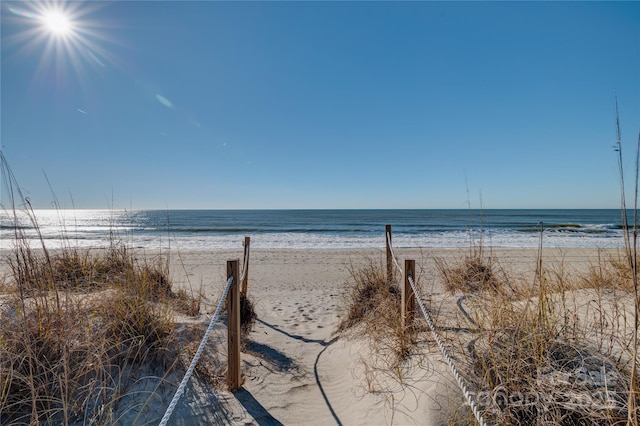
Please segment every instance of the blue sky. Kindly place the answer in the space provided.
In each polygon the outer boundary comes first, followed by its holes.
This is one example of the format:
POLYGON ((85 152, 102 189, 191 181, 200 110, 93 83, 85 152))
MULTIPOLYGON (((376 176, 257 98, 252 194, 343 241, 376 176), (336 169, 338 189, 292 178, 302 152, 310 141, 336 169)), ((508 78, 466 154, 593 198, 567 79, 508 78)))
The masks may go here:
POLYGON ((618 97, 626 162, 631 168, 640 122, 640 2, 256 2, 2 2, 1 147, 26 195, 38 208, 50 208, 52 197, 43 170, 63 207, 92 208, 466 208, 468 203, 486 208, 617 208, 619 198, 615 151, 615 93, 618 97), (70 32, 57 36, 40 18, 53 9, 62 10, 70 19, 70 32))

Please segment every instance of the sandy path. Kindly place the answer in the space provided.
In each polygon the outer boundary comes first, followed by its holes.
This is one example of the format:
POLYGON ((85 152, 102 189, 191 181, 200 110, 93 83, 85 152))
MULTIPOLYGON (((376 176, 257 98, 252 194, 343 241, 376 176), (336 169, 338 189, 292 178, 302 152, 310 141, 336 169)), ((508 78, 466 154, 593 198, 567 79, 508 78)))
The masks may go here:
MULTIPOLYGON (((361 359, 372 360, 366 341, 347 336, 335 337, 334 333, 344 309, 343 295, 352 268, 372 261, 384 262, 383 250, 255 250, 251 252, 249 275, 249 293, 256 305, 258 319, 242 357, 242 367, 245 381, 241 390, 233 394, 221 391, 217 398, 222 401, 212 415, 200 417, 216 423, 230 424, 291 425, 316 425, 339 424, 348 425, 391 424, 438 425, 445 424, 452 413, 464 405, 461 395, 443 358, 433 343, 426 340, 421 343, 422 354, 404 371, 403 385, 391 375, 374 375, 373 383, 361 359), (220 417, 220 409, 227 414, 220 417)), ((226 259, 242 258, 242 248, 235 251, 189 252, 173 259, 177 285, 203 286, 207 303, 211 305, 216 302, 226 278, 226 259)), ((456 327, 468 327, 456 304, 458 298, 444 293, 438 279, 433 258, 438 257, 454 264, 469 253, 465 250, 431 250, 399 249, 396 254, 399 259, 414 258, 421 275, 423 294, 432 296, 433 308, 441 320, 456 327)), ((525 282, 531 282, 536 265, 537 251, 529 249, 499 249, 492 252, 510 276, 518 276, 525 282)), ((543 253, 544 266, 552 268, 562 265, 569 270, 581 270, 599 259, 597 250, 549 250, 543 253)))

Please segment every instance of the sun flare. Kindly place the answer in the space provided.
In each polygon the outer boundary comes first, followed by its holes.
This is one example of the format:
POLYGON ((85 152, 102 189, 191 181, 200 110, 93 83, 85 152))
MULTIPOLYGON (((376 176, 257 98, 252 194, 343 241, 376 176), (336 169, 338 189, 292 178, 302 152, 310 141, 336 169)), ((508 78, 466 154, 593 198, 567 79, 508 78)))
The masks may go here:
POLYGON ((52 36, 65 36, 70 34, 73 29, 71 21, 67 15, 60 11, 49 11, 42 16, 42 21, 45 27, 49 32, 52 36))
MULTIPOLYGON (((110 53, 104 44, 112 41, 105 31, 109 26, 101 21, 99 11, 108 6, 108 2, 101 2, 66 0, 39 0, 4 6, 0 0, 0 8, 8 10, 7 18, 16 30, 6 38, 6 44, 18 48, 17 53, 21 55, 39 55, 40 59, 36 70, 37 78, 47 78, 53 68, 59 82, 65 77, 85 80, 92 69, 106 69, 109 63, 110 53)), ((5 41, 3 32, 3 50, 5 47, 5 41)))

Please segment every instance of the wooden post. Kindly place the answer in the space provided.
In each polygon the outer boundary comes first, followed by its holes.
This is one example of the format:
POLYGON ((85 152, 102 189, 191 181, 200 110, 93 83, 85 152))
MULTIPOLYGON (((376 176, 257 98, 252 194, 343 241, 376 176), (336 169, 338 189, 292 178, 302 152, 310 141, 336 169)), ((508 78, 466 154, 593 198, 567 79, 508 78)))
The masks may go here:
POLYGON ((386 247, 386 256, 387 276, 387 280, 389 284, 393 282, 393 257, 391 244, 392 232, 392 228, 390 224, 387 224, 385 233, 386 247))
POLYGON ((238 273, 239 271, 239 260, 229 260, 227 263, 227 277, 233 277, 227 300, 228 328, 228 372, 227 379, 229 390, 234 391, 240 388, 242 383, 241 379, 240 358, 240 304, 239 281, 238 273))
POLYGON ((245 237, 244 244, 244 265, 243 276, 243 280, 240 287, 242 296, 246 299, 248 292, 248 275, 249 265, 250 243, 250 237, 245 237))
POLYGON ((411 276, 415 284, 415 260, 405 260, 404 273, 404 283, 401 294, 401 317, 403 330, 405 330, 412 324, 415 310, 415 296, 413 289, 409 280, 409 276, 411 276))

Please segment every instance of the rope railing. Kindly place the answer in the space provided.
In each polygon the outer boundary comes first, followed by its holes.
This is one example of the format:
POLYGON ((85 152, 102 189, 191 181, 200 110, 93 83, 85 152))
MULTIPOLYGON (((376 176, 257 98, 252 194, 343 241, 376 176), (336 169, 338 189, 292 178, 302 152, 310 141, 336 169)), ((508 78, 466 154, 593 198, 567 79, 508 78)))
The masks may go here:
POLYGON ((243 282, 245 279, 247 272, 248 268, 249 256, 245 256, 244 258, 242 274, 241 275, 239 282, 243 282))
POLYGON ((404 273, 397 259, 393 250, 393 246, 391 240, 391 233, 387 231, 386 234, 387 243, 392 257, 392 259, 397 268, 401 273, 401 274, 405 274, 404 273))
MULTIPOLYGON (((411 274, 413 267, 408 266, 407 277, 412 289, 413 293, 428 324, 432 334, 437 343, 442 354, 450 368, 470 407, 476 419, 481 426, 487 426, 477 404, 470 393, 465 383, 454 364, 452 359, 449 354, 436 330, 435 325, 425 306, 414 280, 411 274)), ((403 269, 401 268, 393 250, 393 246, 391 240, 390 226, 387 226, 386 237, 388 250, 391 255, 393 261, 398 269, 404 275, 403 269)))
POLYGON ((223 305, 227 299, 227 295, 232 284, 234 277, 230 276, 227 282, 221 298, 216 309, 202 340, 191 363, 188 368, 162 419, 159 424, 159 426, 166 426, 179 400, 182 395, 187 384, 203 351, 207 341, 222 310, 223 305))
POLYGON ((429 311, 425 306, 412 276, 408 274, 408 279, 411 285, 413 292, 423 314, 428 324, 432 334, 437 343, 442 354, 450 368, 470 407, 476 419, 481 426, 486 426, 486 422, 484 420, 477 403, 474 400, 465 383, 453 362, 453 361, 445 347, 443 342, 436 330, 435 325, 429 313, 429 311))

